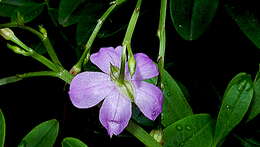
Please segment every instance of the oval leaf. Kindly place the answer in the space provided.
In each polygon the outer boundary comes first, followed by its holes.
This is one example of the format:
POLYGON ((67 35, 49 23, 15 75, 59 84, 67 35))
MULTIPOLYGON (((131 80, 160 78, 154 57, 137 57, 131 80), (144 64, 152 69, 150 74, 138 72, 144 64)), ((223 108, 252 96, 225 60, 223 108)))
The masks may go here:
POLYGON ((10 17, 12 20, 13 21, 17 21, 21 22, 22 21, 24 23, 32 21, 35 18, 39 15, 40 15, 44 7, 44 3, 36 3, 31 1, 25 0, 4 0, 0 1, 0 16, 6 17, 10 17))
POLYGON ((260 112, 260 74, 259 71, 255 79, 254 84, 254 94, 250 108, 248 118, 247 122, 248 121, 249 121, 256 117, 260 112))
POLYGON ((218 4, 219 0, 171 0, 170 3, 170 7, 171 17, 175 28, 181 37, 185 39, 186 40, 194 40, 200 37, 204 32, 207 28, 215 14, 218 4))
POLYGON ((84 2, 84 0, 61 0, 59 5, 58 16, 58 20, 60 24, 64 26, 68 26, 73 24, 77 22, 78 20, 78 16, 73 14, 73 13, 77 8, 80 4, 84 2))
POLYGON ((67 137, 63 139, 62 143, 62 147, 89 147, 81 141, 79 139, 70 137, 67 137))
POLYGON ((218 115, 215 132, 215 145, 219 143, 219 142, 223 142, 224 139, 233 128, 241 121, 248 109, 252 98, 253 96, 253 84, 250 75, 249 75, 245 73, 240 73, 233 78, 229 84, 225 92, 220 110, 218 115))
MULTIPOLYGON (((251 1, 250 2, 241 0, 227 0, 226 3, 225 7, 228 13, 238 25, 243 33, 259 48, 260 48, 260 24, 259 13, 258 11, 254 11, 258 9, 258 3, 255 3, 251 1)), ((259 1, 254 1, 257 2, 259 1)))
POLYGON ((164 143, 165 141, 164 147, 209 147, 212 145, 213 141, 213 121, 211 117, 207 114, 198 114, 194 115, 188 116, 176 122, 164 129, 164 143))
POLYGON ((0 108, 0 147, 4 147, 5 135, 5 128, 6 130, 5 120, 4 116, 0 108))
POLYGON ((164 95, 164 99, 162 115, 162 123, 165 127, 175 122, 176 121, 181 119, 185 117, 193 114, 192 110, 185 97, 181 89, 177 83, 165 69, 162 74, 162 82, 164 86, 163 91, 164 95))
POLYGON ((24 137, 19 145, 21 147, 53 147, 54 144, 57 137, 59 128, 59 124, 57 120, 50 120, 45 122, 44 122, 40 124, 34 128, 24 137))

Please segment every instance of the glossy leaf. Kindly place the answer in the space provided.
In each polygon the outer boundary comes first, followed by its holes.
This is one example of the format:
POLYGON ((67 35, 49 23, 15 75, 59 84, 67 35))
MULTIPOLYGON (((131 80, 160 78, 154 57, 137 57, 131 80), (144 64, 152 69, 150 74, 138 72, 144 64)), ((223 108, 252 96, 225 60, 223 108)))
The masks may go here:
POLYGON ((5 135, 5 131, 6 127, 5 120, 4 116, 0 108, 0 147, 4 147, 5 135))
POLYGON ((213 119, 207 114, 198 114, 194 115, 188 116, 172 124, 166 128, 164 130, 164 136, 163 134, 165 145, 164 143, 164 147, 209 147, 212 145, 213 141, 213 119))
POLYGON ((78 19, 79 19, 79 15, 78 14, 76 15, 72 13, 79 7, 80 3, 81 4, 85 1, 83 0, 61 0, 59 6, 58 14, 58 18, 59 24, 63 25, 64 27, 77 23, 78 19))
POLYGON ((1 78, 0 81, 0 86, 12 83, 17 82, 23 79, 17 76, 11 76, 9 77, 1 78))
POLYGON ((248 109, 253 96, 253 84, 250 75, 249 75, 245 73, 240 73, 233 78, 229 84, 225 92, 220 110, 218 115, 215 132, 215 144, 219 144, 218 143, 223 141, 224 139, 230 132, 243 118, 248 109))
POLYGON ((63 139, 62 143, 62 147, 89 147, 81 141, 79 139, 70 137, 67 137, 63 139))
POLYGON ((251 0, 250 2, 241 0, 227 0, 226 3, 225 7, 229 15, 230 15, 240 28, 243 33, 259 48, 260 48, 260 22, 259 13, 256 9, 260 8, 258 6, 258 1, 252 2, 251 0))
POLYGON ((59 124, 57 120, 50 120, 45 122, 44 122, 40 124, 34 128, 24 137, 19 145, 19 147, 53 147, 54 144, 57 137, 59 128, 59 124))
POLYGON ((185 97, 181 89, 177 83, 166 70, 163 73, 162 82, 164 86, 163 91, 164 95, 164 99, 162 117, 162 123, 165 127, 175 122, 176 121, 181 119, 185 117, 193 114, 192 110, 185 97))
POLYGON ((186 40, 194 40, 200 37, 205 31, 208 27, 214 16, 218 5, 219 0, 170 0, 170 11, 172 20, 175 28, 181 37, 185 39, 186 40))
POLYGON ((21 20, 24 24, 31 21, 41 14, 42 11, 44 7, 44 4, 42 3, 36 3, 31 1, 25 0, 2 0, 0 3, 0 16, 6 17, 10 17, 12 21, 19 21, 20 24, 21 20))
POLYGON ((250 108, 248 118, 247 122, 248 121, 249 121, 256 117, 260 112, 260 73, 258 73, 255 79, 254 84, 254 94, 250 108))

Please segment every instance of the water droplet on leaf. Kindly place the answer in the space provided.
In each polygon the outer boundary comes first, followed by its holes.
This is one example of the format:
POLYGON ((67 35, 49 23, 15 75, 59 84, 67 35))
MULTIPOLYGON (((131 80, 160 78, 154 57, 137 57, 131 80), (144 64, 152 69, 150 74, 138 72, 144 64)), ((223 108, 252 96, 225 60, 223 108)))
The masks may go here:
POLYGON ((192 129, 190 126, 186 126, 186 130, 191 131, 192 129))
POLYGON ((179 131, 181 131, 183 129, 182 126, 178 125, 177 127, 176 125, 176 129, 179 131))

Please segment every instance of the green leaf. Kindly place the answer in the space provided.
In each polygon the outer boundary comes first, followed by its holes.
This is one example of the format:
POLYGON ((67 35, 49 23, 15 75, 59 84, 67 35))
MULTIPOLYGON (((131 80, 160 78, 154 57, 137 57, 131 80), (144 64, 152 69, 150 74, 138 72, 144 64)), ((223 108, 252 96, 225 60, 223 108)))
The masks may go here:
POLYGON ((144 116, 143 114, 136 105, 132 105, 132 119, 136 121, 138 123, 144 126, 153 126, 154 122, 154 121, 151 120, 144 116))
POLYGON ((0 147, 4 147, 5 135, 5 131, 6 127, 4 115, 2 112, 1 108, 0 111, 0 147))
POLYGON ((219 144, 218 143, 223 141, 224 139, 237 124, 241 121, 248 109, 253 96, 253 84, 250 75, 249 75, 245 73, 240 73, 233 78, 229 84, 225 92, 220 110, 218 115, 215 132, 215 145, 219 144))
POLYGON ((255 9, 254 7, 257 7, 256 9, 258 9, 258 5, 259 4, 251 2, 240 0, 227 0, 226 3, 225 7, 229 15, 230 15, 240 28, 243 33, 259 48, 260 48, 260 22, 259 18, 258 13, 255 12, 255 9))
POLYGON ((164 72, 162 74, 162 81, 164 88, 163 87, 164 99, 162 115, 162 123, 165 127, 175 122, 176 121, 181 119, 185 117, 193 114, 192 110, 185 97, 181 89, 177 83, 165 69, 164 72))
POLYGON ((76 33, 76 37, 77 45, 79 45, 79 46, 86 43, 92 33, 94 29, 97 24, 99 18, 101 14, 100 12, 102 9, 102 5, 99 4, 101 3, 89 3, 84 7, 84 11, 81 14, 77 27, 76 33))
POLYGON ((200 37, 205 31, 208 27, 214 16, 218 5, 219 0, 170 0, 170 11, 172 20, 175 28, 181 37, 185 39, 186 40, 194 40, 200 37))
POLYGON ((207 114, 198 114, 194 115, 188 116, 172 124, 166 128, 164 130, 164 136, 163 134, 165 145, 164 143, 164 147, 209 147, 212 145, 213 141, 213 121, 211 117, 207 114))
POLYGON ((23 78, 16 76, 11 76, 9 77, 1 78, 0 81, 0 86, 12 83, 17 82, 23 79, 23 78))
POLYGON ((78 19, 79 19, 79 15, 77 13, 76 16, 73 12, 86 0, 61 0, 59 6, 58 14, 58 18, 59 24, 63 25, 64 27, 77 23, 78 19))
POLYGON ((19 145, 21 147, 53 147, 54 144, 57 137, 59 128, 59 124, 58 121, 53 119, 54 120, 51 120, 44 122, 40 124, 34 128, 24 137, 19 145))
POLYGON ((32 1, 24 0, 2 0, 0 3, 0 16, 6 17, 10 17, 12 21, 12 22, 16 21, 24 23, 30 22, 31 21, 41 14, 41 13, 43 10, 45 4, 43 3, 36 3, 32 1))
POLYGON ((248 117, 247 121, 249 121, 256 117, 260 112, 260 74, 259 71, 255 79, 254 84, 254 94, 251 104, 248 115, 248 117))
POLYGON ((79 139, 70 137, 67 137, 63 139, 62 143, 62 147, 89 147, 81 141, 79 139))

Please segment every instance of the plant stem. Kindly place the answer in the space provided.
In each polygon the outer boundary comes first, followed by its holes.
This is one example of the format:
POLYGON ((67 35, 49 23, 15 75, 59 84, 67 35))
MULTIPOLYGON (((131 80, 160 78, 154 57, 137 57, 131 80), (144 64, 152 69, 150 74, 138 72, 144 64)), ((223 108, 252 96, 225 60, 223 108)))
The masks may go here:
POLYGON ((129 132, 138 139, 144 144, 149 147, 162 147, 162 145, 161 145, 150 135, 142 128, 138 125, 137 124, 130 120, 126 129, 129 132))
MULTIPOLYGON (((167 4, 167 0, 161 0, 161 7, 160 12, 159 25, 158 29, 157 34, 158 37, 160 42, 159 49, 158 64, 158 68, 160 72, 160 79, 162 79, 162 75, 164 67, 165 50, 166 46, 166 33, 165 28, 166 14, 167 4)), ((159 84, 160 88, 162 86, 160 82, 160 80, 159 79, 159 84)))
POLYGON ((5 24, 0 24, 0 29, 3 28, 10 28, 14 27, 23 29, 28 31, 32 33, 38 37, 42 42, 53 62, 58 65, 61 66, 61 64, 53 47, 47 35, 47 33, 45 29, 41 27, 42 28, 39 28, 45 30, 42 33, 28 26, 16 24, 14 23, 7 23, 5 24))
POLYGON ((125 70, 126 56, 126 48, 127 50, 129 55, 133 55, 131 48, 131 41, 134 30, 139 16, 141 4, 142 2, 142 0, 138 0, 135 8, 133 13, 132 14, 125 36, 122 44, 123 46, 122 50, 121 63, 119 78, 119 81, 123 81, 124 79, 125 70))
POLYGON ((95 39, 99 31, 107 18, 116 7, 122 3, 123 2, 119 2, 115 1, 111 3, 111 5, 101 17, 98 21, 96 26, 95 26, 94 30, 91 35, 89 39, 84 47, 84 51, 79 60, 72 68, 71 71, 71 73, 76 74, 80 72, 83 66, 87 63, 89 56, 90 50, 95 39))

